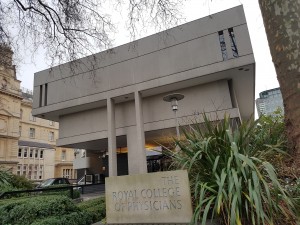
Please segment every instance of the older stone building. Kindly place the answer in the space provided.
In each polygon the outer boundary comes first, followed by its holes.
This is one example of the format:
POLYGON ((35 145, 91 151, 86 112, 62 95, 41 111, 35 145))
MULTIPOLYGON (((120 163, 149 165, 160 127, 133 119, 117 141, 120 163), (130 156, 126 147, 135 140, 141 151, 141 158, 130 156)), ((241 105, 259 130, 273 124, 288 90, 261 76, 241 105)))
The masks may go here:
POLYGON ((21 104, 22 98, 20 90, 20 81, 16 77, 16 73, 15 68, 12 64, 12 53, 9 48, 3 47, 1 59, 0 64, 0 161, 1 165, 8 166, 15 169, 18 163, 17 157, 18 151, 19 128, 20 114, 21 104))
POLYGON ((17 79, 15 69, 12 63, 12 53, 10 49, 6 47, 1 47, 6 51, 0 51, 5 53, 1 60, 0 71, 0 164, 12 170, 12 172, 19 175, 23 175, 32 180, 41 180, 53 177, 60 177, 64 176, 70 178, 74 178, 73 165, 74 154, 72 149, 62 148, 57 148, 55 142, 58 137, 58 130, 59 126, 57 122, 50 121, 32 116, 32 91, 19 88, 21 82, 17 79))

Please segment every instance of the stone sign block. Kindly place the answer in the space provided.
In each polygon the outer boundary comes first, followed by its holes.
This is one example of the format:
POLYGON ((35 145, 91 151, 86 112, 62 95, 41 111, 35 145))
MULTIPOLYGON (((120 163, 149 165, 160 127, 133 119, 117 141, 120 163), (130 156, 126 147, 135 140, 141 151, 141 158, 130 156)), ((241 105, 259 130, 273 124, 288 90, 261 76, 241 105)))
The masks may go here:
POLYGON ((175 171, 161 172, 146 174, 123 176, 108 177, 105 182, 106 196, 106 204, 107 224, 136 224, 159 223, 176 223, 180 224, 189 223, 192 217, 192 208, 189 181, 187 171, 183 170, 179 170, 175 171))

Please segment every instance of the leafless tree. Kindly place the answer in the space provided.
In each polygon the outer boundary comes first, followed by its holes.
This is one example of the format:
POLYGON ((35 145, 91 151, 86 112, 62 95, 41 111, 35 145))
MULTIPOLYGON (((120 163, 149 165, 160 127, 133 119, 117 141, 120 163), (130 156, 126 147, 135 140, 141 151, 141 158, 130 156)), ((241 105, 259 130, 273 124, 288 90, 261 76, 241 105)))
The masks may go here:
POLYGON ((74 60, 87 55, 94 53, 111 46, 111 34, 116 31, 112 18, 115 10, 127 11, 128 16, 128 28, 133 39, 138 31, 139 24, 151 23, 159 27, 165 27, 176 24, 180 16, 178 8, 181 1, 171 0, 129 0, 127 1, 117 0, 26 0, 0 0, 0 43, 11 46, 12 50, 17 53, 20 47, 28 49, 34 54, 38 48, 43 48, 48 56, 51 60, 52 65, 74 60), (106 9, 114 9, 109 13, 106 9))

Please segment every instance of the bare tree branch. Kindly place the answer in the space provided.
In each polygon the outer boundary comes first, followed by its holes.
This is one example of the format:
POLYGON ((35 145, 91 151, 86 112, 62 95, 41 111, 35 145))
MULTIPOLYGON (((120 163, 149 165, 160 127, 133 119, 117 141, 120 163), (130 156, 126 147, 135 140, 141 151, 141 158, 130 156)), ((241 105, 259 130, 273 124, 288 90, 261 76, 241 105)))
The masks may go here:
POLYGON ((102 0, 8 0, 0 2, 0 44, 9 45, 14 52, 18 52, 21 46, 27 49, 31 48, 33 54, 40 48, 44 49, 52 65, 74 60, 87 55, 93 54, 103 49, 111 46, 111 40, 110 35, 115 31, 115 27, 112 21, 113 11, 110 15, 105 11, 108 6, 112 6, 116 9, 121 8, 122 12, 127 11, 128 21, 127 26, 132 38, 135 39, 138 33, 145 27, 150 24, 154 24, 158 29, 165 28, 176 24, 181 18, 178 8, 182 0, 131 0, 127 1, 117 0, 112 1, 102 0))

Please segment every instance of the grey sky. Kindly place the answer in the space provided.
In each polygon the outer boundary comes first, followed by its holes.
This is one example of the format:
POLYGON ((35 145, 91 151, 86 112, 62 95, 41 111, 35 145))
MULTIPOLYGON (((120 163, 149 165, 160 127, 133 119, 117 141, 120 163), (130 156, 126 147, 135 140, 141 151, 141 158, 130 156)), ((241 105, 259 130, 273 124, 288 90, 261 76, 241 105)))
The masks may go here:
MULTIPOLYGON (((258 96, 259 92, 268 89, 274 88, 279 86, 270 54, 265 32, 259 6, 257 0, 213 0, 211 3, 211 0, 188 0, 182 8, 183 14, 186 19, 185 22, 197 19, 238 5, 243 4, 245 12, 256 62, 256 99, 258 96)), ((41 50, 33 60, 30 55, 23 57, 23 64, 21 64, 18 70, 18 78, 22 81, 21 86, 29 89, 33 89, 33 74, 38 71, 48 68, 48 67, 41 50)), ((123 16, 118 13, 115 14, 114 19, 118 24, 118 31, 114 36, 114 47, 131 41, 130 36, 125 27, 123 16)), ((156 32, 158 32, 155 29, 151 28, 141 36, 147 36, 156 32)))

